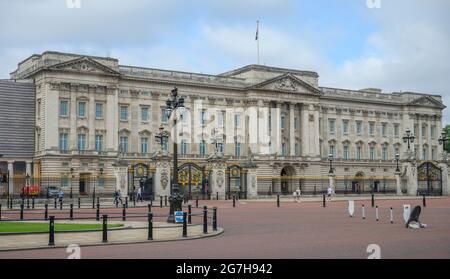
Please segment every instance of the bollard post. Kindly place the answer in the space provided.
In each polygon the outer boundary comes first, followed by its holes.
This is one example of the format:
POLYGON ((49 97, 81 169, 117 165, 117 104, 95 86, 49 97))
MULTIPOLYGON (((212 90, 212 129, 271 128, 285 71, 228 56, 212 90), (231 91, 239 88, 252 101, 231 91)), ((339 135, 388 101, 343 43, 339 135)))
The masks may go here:
POLYGON ((81 200, 79 196, 78 198, 78 209, 82 208, 81 207, 81 200))
POLYGON ((206 234, 208 233, 207 222, 207 206, 204 206, 203 213, 203 233, 206 234))
POLYGON ((124 221, 126 221, 126 205, 124 204, 123 206, 122 219, 124 221))
POLYGON ((196 207, 197 209, 199 205, 198 204, 198 195, 196 198, 196 207))
POLYGON ((163 208, 163 196, 160 196, 160 208, 163 208))
POLYGON ((95 197, 93 197, 92 200, 92 209, 95 209, 95 197))
POLYGON ((10 203, 10 208, 12 211, 13 207, 13 199, 11 196, 10 203))
POLYGON ((44 217, 46 221, 48 218, 48 203, 47 202, 44 206, 45 208, 45 210, 44 217))
POLYGON ((70 207, 70 212, 69 216, 70 220, 73 220, 73 205, 71 202, 70 207))
POLYGON ((219 200, 219 192, 216 192, 216 200, 219 200))
POLYGON ((217 231, 217 207, 213 207, 213 231, 217 231))
POLYGON ((152 204, 148 204, 148 211, 149 213, 152 212, 152 204))
POLYGON ((128 208, 128 197, 125 197, 125 207, 128 208))
POLYGON ((100 201, 100 197, 98 195, 96 198, 97 200, 97 204, 101 204, 100 201))
POLYGON ((96 215, 96 221, 99 221, 100 219, 100 206, 101 205, 97 204, 96 215))
POLYGON ((237 206, 236 205, 236 197, 237 196, 233 195, 233 207, 237 206))
POLYGON ((35 199, 33 196, 32 201, 32 209, 35 209, 35 199))
POLYGON ((107 241, 107 221, 108 215, 103 215, 103 224, 102 229, 103 227, 102 236, 102 241, 103 243, 107 243, 108 239, 107 241))
POLYGON ((153 215, 150 211, 148 214, 148 240, 153 240, 153 215))
POLYGON ((24 206, 23 202, 20 206, 20 220, 23 220, 24 218, 24 206))
POLYGON ((0 222, 1 220, 1 214, 2 204, 0 204, 0 222))
POLYGON ((54 209, 57 209, 57 198, 54 198, 54 209))
POLYGON ((379 220, 379 210, 377 205, 376 207, 376 219, 377 223, 379 220))
POLYGON ((187 213, 185 212, 183 212, 183 230, 182 235, 183 237, 187 237, 187 213))
POLYGON ((325 209, 326 205, 326 196, 327 195, 323 194, 323 206, 325 209))
POLYGON ((50 216, 49 227, 49 246, 53 246, 55 245, 54 238, 54 218, 55 218, 54 216, 50 216))
POLYGON ((137 206, 136 205, 136 198, 135 197, 131 200, 133 200, 133 207, 137 206))
POLYGON ((390 211, 390 223, 393 224, 394 223, 393 214, 393 209, 391 206, 390 211))
POLYGON ((375 207, 375 204, 374 195, 372 192, 371 199, 371 206, 374 207, 375 207))
POLYGON ((165 199, 164 204, 164 206, 167 207, 168 203, 168 201, 167 196, 164 196, 164 201, 165 199))
POLYGON ((277 207, 280 207, 280 196, 278 193, 277 198, 277 207))
POLYGON ((64 200, 60 199, 60 210, 64 209, 63 208, 63 201, 64 200))
POLYGON ((192 222, 192 215, 191 217, 192 211, 192 206, 190 205, 188 205, 188 217, 187 215, 188 220, 188 224, 191 224, 192 222))
POLYGON ((362 208, 362 218, 364 221, 365 217, 365 207, 363 203, 362 208))
POLYGON ((423 207, 426 207, 426 195, 423 195, 423 207))

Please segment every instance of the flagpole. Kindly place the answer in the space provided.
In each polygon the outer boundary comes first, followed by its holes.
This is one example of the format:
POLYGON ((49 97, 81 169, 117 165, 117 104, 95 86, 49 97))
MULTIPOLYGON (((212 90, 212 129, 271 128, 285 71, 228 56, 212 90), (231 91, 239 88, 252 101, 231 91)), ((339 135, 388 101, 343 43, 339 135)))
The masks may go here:
POLYGON ((260 52, 259 37, 259 20, 257 20, 257 64, 260 65, 260 52))

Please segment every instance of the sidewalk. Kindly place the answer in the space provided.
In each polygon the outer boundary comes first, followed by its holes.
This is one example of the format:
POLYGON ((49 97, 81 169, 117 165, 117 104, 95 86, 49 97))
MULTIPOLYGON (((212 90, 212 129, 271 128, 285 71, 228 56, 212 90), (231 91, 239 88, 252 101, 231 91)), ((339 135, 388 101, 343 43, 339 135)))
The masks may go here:
MULTIPOLYGON (((55 233, 55 246, 48 246, 49 237, 49 233, 8 235, 2 235, 0 238, 0 251, 23 250, 30 249, 59 248, 74 244, 81 246, 90 246, 120 244, 145 243, 154 242, 171 241, 188 240, 216 236, 224 232, 223 228, 218 228, 218 231, 213 231, 212 226, 208 226, 208 234, 203 234, 203 225, 188 225, 187 230, 187 237, 182 237, 182 224, 170 224, 162 222, 153 222, 153 240, 147 240, 148 233, 147 228, 148 222, 128 222, 112 221, 107 224, 124 224, 125 229, 108 229, 108 243, 102 243, 102 231, 69 233, 55 233)), ((78 222, 74 221, 70 222, 60 221, 57 223, 81 223, 85 224, 96 223, 100 223, 93 221, 82 221, 78 222)))

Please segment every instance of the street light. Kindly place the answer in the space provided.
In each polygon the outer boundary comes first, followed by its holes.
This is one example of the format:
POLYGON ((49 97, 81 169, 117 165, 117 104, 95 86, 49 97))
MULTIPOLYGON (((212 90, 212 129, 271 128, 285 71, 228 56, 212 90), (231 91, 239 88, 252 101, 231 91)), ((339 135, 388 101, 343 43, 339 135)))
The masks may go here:
POLYGON ((178 161, 177 142, 176 135, 177 133, 176 128, 177 122, 176 111, 179 109, 184 109, 184 98, 178 96, 178 89, 175 87, 171 92, 171 98, 166 101, 165 112, 169 120, 173 112, 175 112, 173 119, 173 176, 170 191, 171 196, 169 198, 170 207, 170 211, 169 216, 167 222, 171 223, 175 223, 174 211, 181 211, 182 207, 183 195, 179 193, 178 178, 178 161))
POLYGON ((403 138, 404 143, 407 143, 408 145, 408 150, 410 150, 410 144, 413 143, 414 143, 415 138, 413 134, 411 132, 409 128, 408 128, 405 133, 404 137, 403 138))
POLYGON ((330 162, 330 167, 329 174, 333 174, 333 168, 332 164, 333 160, 334 157, 332 153, 330 153, 328 157, 328 159, 330 162))
POLYGON ((400 156, 399 154, 395 154, 395 158, 397 166, 396 167, 396 171, 394 172, 399 173, 400 173, 399 162, 400 156))
POLYGON ((166 146, 168 141, 169 135, 170 134, 166 131, 164 129, 163 125, 161 124, 159 129, 159 133, 156 134, 155 137, 156 140, 161 147, 161 150, 163 153, 164 154, 166 150, 165 149, 166 146))

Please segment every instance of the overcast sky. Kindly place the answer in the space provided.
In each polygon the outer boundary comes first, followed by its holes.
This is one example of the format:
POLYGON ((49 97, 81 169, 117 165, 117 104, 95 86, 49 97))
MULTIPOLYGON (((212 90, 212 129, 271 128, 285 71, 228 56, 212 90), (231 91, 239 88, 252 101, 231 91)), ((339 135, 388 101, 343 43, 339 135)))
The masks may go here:
MULTIPOLYGON (((81 8, 69 8, 68 2, 77 2, 77 0, 0 0, 0 78, 8 78, 19 62, 32 54, 50 50, 114 57, 120 60, 119 64, 217 74, 249 64, 255 64, 257 60, 255 37, 256 19, 260 20, 260 37, 261 63, 266 65, 316 71, 320 74, 320 86, 358 89, 376 86, 386 92, 397 91, 411 91, 443 95, 446 106, 450 105, 450 0, 368 0, 374 4, 369 6, 366 0, 210 0, 206 1, 196 0, 80 0, 81 8)), ((450 124, 450 113, 446 109, 444 121, 450 124)))

